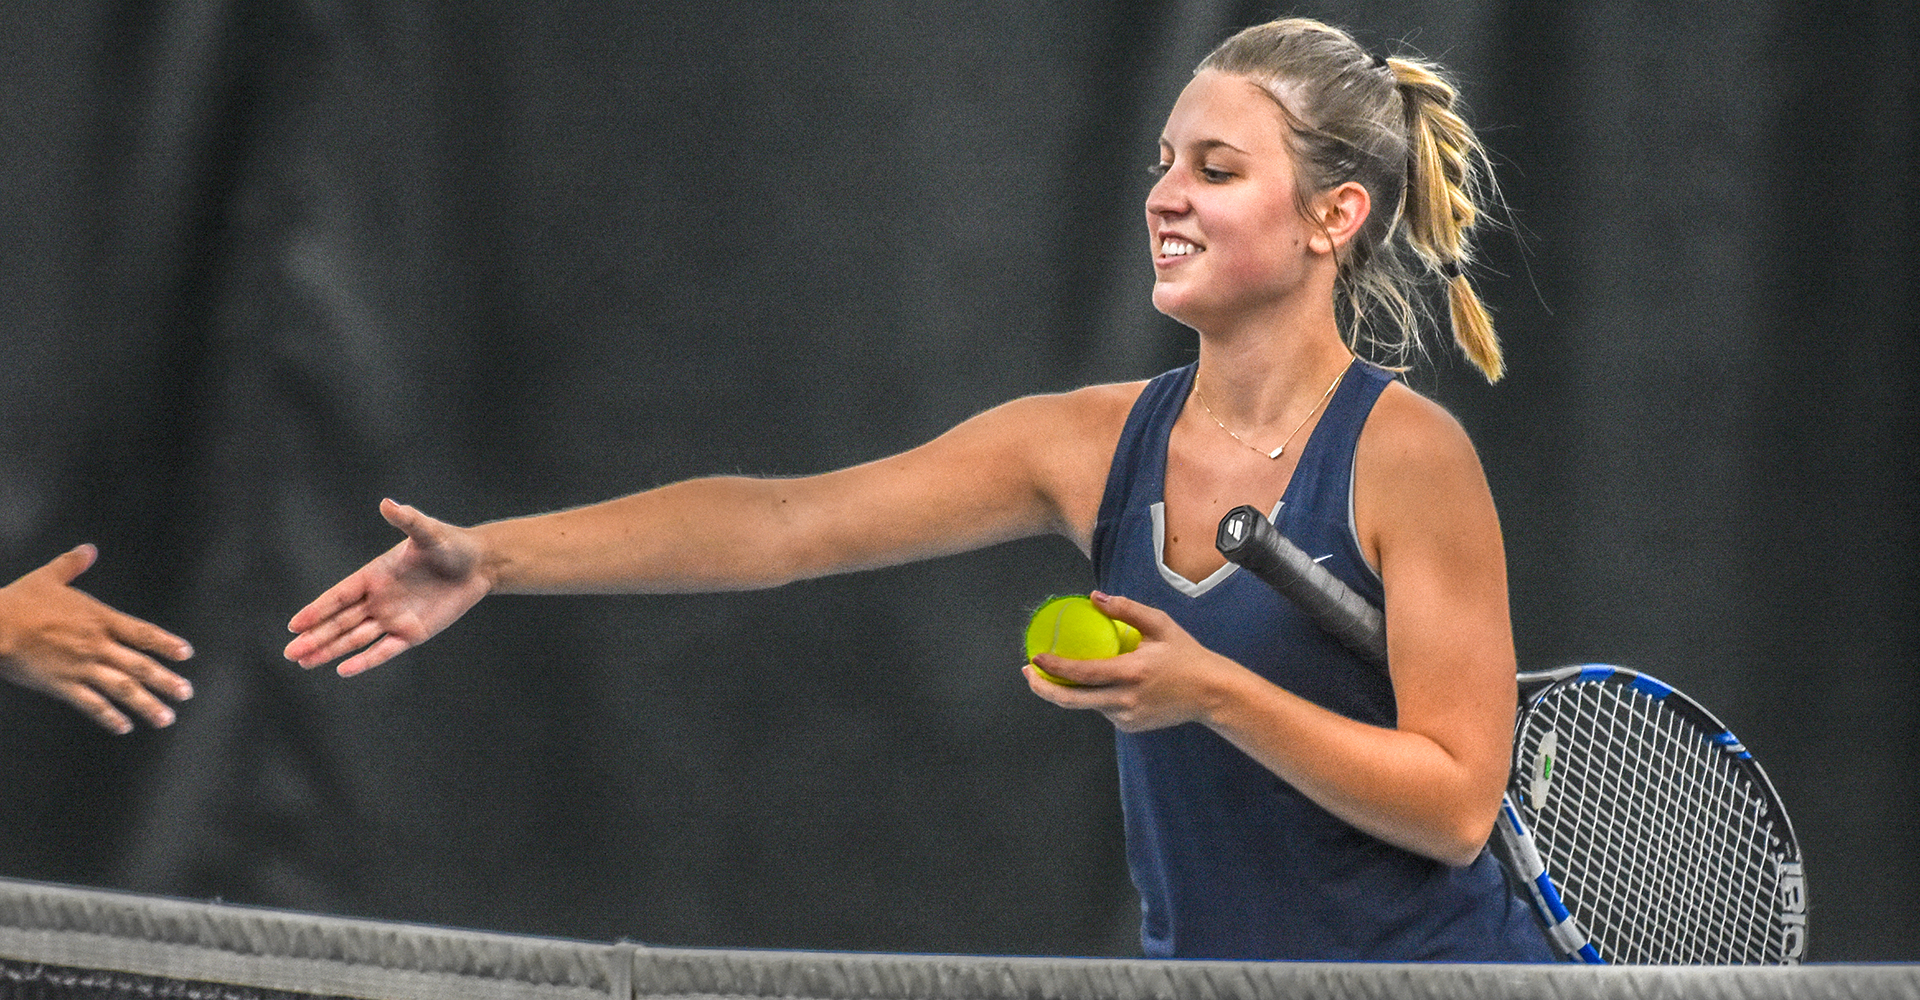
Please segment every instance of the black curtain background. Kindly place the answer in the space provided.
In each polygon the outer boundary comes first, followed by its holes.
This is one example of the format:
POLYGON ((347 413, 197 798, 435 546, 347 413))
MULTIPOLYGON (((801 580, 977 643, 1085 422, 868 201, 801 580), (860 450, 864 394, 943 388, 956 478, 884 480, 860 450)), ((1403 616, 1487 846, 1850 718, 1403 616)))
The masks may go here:
MULTIPOLYGON (((173 729, 113 739, 61 704, 0 690, 0 874, 361 916, 660 945, 1130 955, 1136 939, 1105 723, 1033 700, 1015 670, 1025 608, 1089 581, 1080 555, 1059 539, 758 593, 701 597, 492 599, 429 646, 361 679, 302 672, 278 658, 293 610, 397 538, 375 513, 385 495, 461 523, 575 504, 705 472, 807 473, 889 454, 1013 395, 1147 376, 1191 357, 1192 337, 1151 312, 1139 205, 1160 122, 1195 61, 1231 29, 1286 10, 1225 2, 710 3, 17 0, 0 11, 4 93, 0 565, 8 580, 84 539, 104 553, 82 587, 193 640, 196 696, 173 729)), ((1412 380, 1458 413, 1478 441, 1504 513, 1523 666, 1610 660, 1659 674, 1713 706, 1770 768, 1806 843, 1816 960, 1914 960, 1919 921, 1915 536, 1915 28, 1906 2, 1298 3, 1386 49, 1402 42, 1454 66, 1500 167, 1513 231, 1488 238, 1485 284, 1510 352, 1512 377, 1490 389, 1445 354, 1412 380)))

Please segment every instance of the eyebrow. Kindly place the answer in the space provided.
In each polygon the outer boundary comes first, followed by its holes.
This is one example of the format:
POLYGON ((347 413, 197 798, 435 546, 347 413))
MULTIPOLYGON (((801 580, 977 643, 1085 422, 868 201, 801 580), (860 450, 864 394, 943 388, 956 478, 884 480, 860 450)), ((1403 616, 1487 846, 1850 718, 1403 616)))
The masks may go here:
MULTIPOLYGON (((1203 154, 1214 150, 1224 148, 1246 156, 1246 151, 1230 143, 1220 139, 1207 139, 1196 143, 1197 151, 1203 154)), ((1160 140, 1160 145, 1173 149, 1175 145, 1163 137, 1160 140)))

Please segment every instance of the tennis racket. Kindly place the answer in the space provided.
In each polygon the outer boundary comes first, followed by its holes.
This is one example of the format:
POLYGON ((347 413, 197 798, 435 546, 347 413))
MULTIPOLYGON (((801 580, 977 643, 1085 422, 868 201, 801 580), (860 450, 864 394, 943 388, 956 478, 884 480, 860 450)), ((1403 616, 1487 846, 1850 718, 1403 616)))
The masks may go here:
MULTIPOLYGON (((1686 695, 1645 674, 1613 666, 1589 665, 1520 674, 1513 765, 1491 846, 1540 919, 1552 944, 1570 960, 1599 964, 1796 964, 1807 946, 1807 901, 1800 850, 1784 808, 1761 766, 1721 722, 1686 695)), ((1267 582, 1364 659, 1385 668, 1384 620, 1381 612, 1279 533, 1258 509, 1243 505, 1221 519, 1216 540, 1222 555, 1267 582)))

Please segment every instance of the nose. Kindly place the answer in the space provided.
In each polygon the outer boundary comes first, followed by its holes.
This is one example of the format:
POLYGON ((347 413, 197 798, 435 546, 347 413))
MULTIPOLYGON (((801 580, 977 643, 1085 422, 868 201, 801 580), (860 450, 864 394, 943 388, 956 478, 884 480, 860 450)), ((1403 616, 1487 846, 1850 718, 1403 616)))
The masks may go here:
POLYGON ((1187 204, 1184 189, 1178 178, 1176 170, 1168 169, 1162 173, 1149 190, 1145 202, 1145 209, 1149 218, 1181 215, 1187 210, 1187 204))

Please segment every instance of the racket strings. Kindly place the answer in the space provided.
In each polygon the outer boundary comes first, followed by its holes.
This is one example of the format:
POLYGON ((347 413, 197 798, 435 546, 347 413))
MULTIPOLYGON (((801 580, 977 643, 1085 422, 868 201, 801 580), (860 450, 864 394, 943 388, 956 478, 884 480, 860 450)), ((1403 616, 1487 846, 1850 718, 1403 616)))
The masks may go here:
POLYGON ((1596 930, 1611 936, 1614 927, 1625 924, 1640 932, 1633 938, 1620 937, 1618 960, 1671 962, 1689 954, 1711 962, 1729 957, 1722 943, 1700 937, 1696 929, 1725 927, 1727 916, 1706 907, 1721 895, 1700 869, 1675 863, 1686 857, 1723 852, 1728 846, 1715 832, 1726 829, 1717 810, 1679 823, 1683 806, 1719 802, 1710 787, 1720 776, 1699 766, 1712 761, 1691 753, 1696 742, 1683 724, 1669 717, 1602 713, 1596 707, 1591 719, 1606 722, 1604 746, 1624 775, 1619 788, 1601 790, 1604 797, 1588 803, 1588 822, 1600 823, 1608 806, 1638 801, 1646 808, 1629 810, 1621 817, 1624 841, 1605 852, 1590 852, 1590 865, 1616 858, 1627 875, 1613 879, 1611 894, 1599 895, 1615 909, 1606 921, 1595 919, 1596 930), (1666 781, 1653 781, 1655 761, 1685 761, 1666 781), (1633 843, 1645 846, 1638 851, 1620 849, 1633 843))
MULTIPOLYGON (((1633 939, 1621 938, 1616 960, 1671 961, 1691 952, 1709 960, 1724 957, 1724 950, 1688 934, 1661 929, 1721 925, 1721 915, 1701 909, 1714 895, 1695 869, 1673 864, 1674 859, 1719 847, 1701 842, 1713 833, 1718 816, 1706 816, 1707 823, 1679 824, 1666 821, 1681 803, 1702 803, 1701 773, 1696 769, 1675 771, 1671 782, 1649 782, 1651 761, 1672 757, 1677 746, 1671 720, 1602 713, 1601 706, 1587 705, 1589 733, 1605 733, 1595 744, 1607 753, 1603 760, 1618 769, 1622 779, 1613 787, 1600 786, 1583 804, 1582 822, 1585 829, 1598 829, 1605 819, 1605 809, 1637 800, 1647 806, 1621 814, 1623 842, 1594 844, 1587 852, 1586 864, 1596 872, 1611 858, 1626 873, 1610 880, 1608 893, 1588 893, 1595 899, 1593 924, 1599 935, 1618 937, 1612 929, 1626 923, 1642 932, 1633 939), (1620 850, 1633 843, 1647 846, 1642 851, 1620 850), (1599 912, 1603 903, 1613 911, 1603 918, 1599 912)), ((1684 753, 1693 743, 1690 738, 1677 748, 1684 753)), ((1701 762, 1688 757, 1689 768, 1701 762)))
MULTIPOLYGON (((1690 721, 1659 700, 1620 683, 1578 683, 1551 689, 1529 713, 1520 744, 1530 754, 1551 729, 1559 745, 1542 801, 1522 803, 1539 846, 1573 916, 1608 962, 1635 964, 1778 962, 1784 933, 1777 926, 1779 873, 1773 861, 1772 811, 1733 758, 1690 721)), ((1533 774, 1542 762, 1523 759, 1521 773, 1533 774)))

